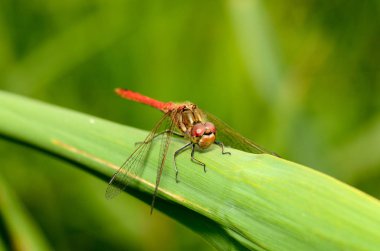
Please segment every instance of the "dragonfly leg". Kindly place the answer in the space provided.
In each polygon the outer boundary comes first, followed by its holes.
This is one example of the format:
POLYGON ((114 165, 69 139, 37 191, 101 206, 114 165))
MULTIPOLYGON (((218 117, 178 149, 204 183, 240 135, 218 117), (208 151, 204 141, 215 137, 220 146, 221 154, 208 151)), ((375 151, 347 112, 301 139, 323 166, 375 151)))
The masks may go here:
POLYGON ((180 137, 184 137, 185 136, 177 132, 169 130, 166 130, 161 132, 153 136, 150 140, 141 142, 137 142, 136 141, 135 146, 142 144, 146 144, 149 143, 155 139, 157 137, 163 134, 166 134, 171 133, 176 136, 180 137))
POLYGON ((179 182, 178 177, 178 171, 176 163, 176 159, 177 155, 178 155, 187 148, 194 143, 190 142, 179 149, 175 151, 177 152, 174 153, 174 166, 176 174, 176 180, 177 184, 179 182))
POLYGON ((202 166, 203 166, 204 170, 205 173, 206 171, 206 164, 200 161, 195 158, 194 157, 195 148, 195 144, 193 144, 192 147, 191 157, 192 161, 202 166))
POLYGON ((225 152, 224 149, 224 144, 221 142, 216 141, 213 143, 221 147, 222 151, 222 154, 227 154, 231 155, 231 153, 229 152, 225 152))

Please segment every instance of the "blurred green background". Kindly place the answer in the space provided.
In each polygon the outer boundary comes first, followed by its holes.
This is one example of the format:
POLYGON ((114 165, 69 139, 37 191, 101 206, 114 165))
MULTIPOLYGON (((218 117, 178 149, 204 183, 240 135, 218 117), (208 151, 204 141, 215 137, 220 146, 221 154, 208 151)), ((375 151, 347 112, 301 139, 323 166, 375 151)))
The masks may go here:
MULTIPOLYGON (((150 130, 161 114, 153 109, 121 99, 114 94, 114 87, 125 87, 164 101, 179 101, 190 100, 219 117, 245 136, 288 159, 327 173, 376 197, 380 198, 380 104, 379 1, 251 1, 247 0, 215 1, 114 1, 96 0, 40 1, 2 0, 0 4, 0 89, 16 93, 128 125, 150 130)), ((0 137, 1 164, 0 169, 1 186, 13 195, 47 243, 57 250, 211 250, 210 246, 199 236, 157 211, 149 217, 149 207, 126 194, 111 201, 104 200, 105 183, 63 161, 0 137)), ((0 220, 0 248, 10 246, 7 234, 7 220, 3 214, 0 220)))

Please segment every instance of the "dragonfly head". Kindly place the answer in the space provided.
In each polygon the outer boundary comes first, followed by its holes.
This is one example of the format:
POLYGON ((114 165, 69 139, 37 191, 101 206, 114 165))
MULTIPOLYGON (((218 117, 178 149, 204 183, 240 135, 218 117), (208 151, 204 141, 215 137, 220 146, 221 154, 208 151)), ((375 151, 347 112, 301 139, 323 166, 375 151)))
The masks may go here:
POLYGON ((214 124, 210 122, 203 123, 199 122, 194 125, 191 130, 190 134, 192 142, 198 144, 201 149, 205 149, 207 148, 214 143, 216 136, 216 129, 214 124))

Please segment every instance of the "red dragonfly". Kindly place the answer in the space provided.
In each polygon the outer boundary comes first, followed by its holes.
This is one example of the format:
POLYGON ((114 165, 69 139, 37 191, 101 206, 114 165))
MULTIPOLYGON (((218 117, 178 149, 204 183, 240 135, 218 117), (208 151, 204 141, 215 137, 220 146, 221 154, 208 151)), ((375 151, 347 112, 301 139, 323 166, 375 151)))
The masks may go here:
POLYGON ((137 142, 138 145, 132 154, 126 160, 119 169, 112 177, 106 192, 106 198, 112 198, 118 194, 127 187, 130 177, 136 175, 141 171, 152 142, 157 137, 162 135, 160 153, 155 188, 151 205, 151 212, 152 214, 164 165, 167 158, 167 154, 171 139, 173 135, 181 137, 187 140, 186 144, 175 151, 173 159, 174 168, 176 173, 176 181, 178 184, 178 171, 176 163, 176 157, 187 148, 191 148, 191 160, 197 164, 201 165, 206 173, 206 164, 202 162, 194 157, 195 149, 206 149, 214 144, 220 146, 222 154, 232 154, 225 151, 223 142, 216 140, 216 136, 228 142, 229 146, 245 151, 255 153, 266 153, 278 156, 275 154, 267 151, 239 134, 233 130, 227 125, 212 115, 204 112, 191 102, 176 103, 158 101, 138 93, 125 89, 117 88, 115 92, 123 98, 148 105, 160 110, 164 113, 163 117, 159 120, 143 142, 137 142))

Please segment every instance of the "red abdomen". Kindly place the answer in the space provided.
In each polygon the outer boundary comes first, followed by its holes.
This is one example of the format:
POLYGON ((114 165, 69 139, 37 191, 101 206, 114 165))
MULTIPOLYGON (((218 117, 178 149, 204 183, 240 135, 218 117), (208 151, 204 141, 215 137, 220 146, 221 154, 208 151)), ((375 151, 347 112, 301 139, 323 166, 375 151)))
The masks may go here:
POLYGON ((115 91, 118 95, 126 99, 145 104, 151 106, 164 112, 167 112, 173 104, 170 102, 162 102, 143 95, 139 93, 129 90, 120 88, 116 88, 115 91))

